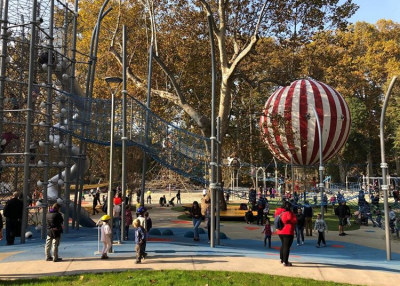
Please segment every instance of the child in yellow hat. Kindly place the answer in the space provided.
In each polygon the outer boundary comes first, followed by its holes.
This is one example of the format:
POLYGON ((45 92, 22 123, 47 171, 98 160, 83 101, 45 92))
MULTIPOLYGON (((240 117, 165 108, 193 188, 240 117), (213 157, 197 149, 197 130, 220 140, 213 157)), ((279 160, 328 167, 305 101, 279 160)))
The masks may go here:
POLYGON ((112 234, 111 229, 109 223, 108 223, 111 218, 109 215, 103 215, 101 218, 102 223, 103 221, 101 228, 101 241, 103 242, 103 246, 101 259, 105 259, 109 258, 107 254, 112 244, 112 234))

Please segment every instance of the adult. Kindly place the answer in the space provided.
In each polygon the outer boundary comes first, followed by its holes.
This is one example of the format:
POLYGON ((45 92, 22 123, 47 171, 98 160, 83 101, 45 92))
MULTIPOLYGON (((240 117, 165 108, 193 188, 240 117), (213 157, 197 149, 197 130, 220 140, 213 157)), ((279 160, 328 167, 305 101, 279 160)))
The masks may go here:
POLYGON ((23 211, 23 202, 19 198, 21 193, 17 192, 13 192, 13 198, 8 201, 4 209, 3 213, 6 218, 6 241, 7 241, 6 245, 14 245, 15 237, 20 236, 21 228, 21 223, 23 211))
POLYGON ((47 237, 45 247, 45 251, 46 261, 60 262, 63 259, 58 256, 58 248, 60 243, 61 235, 62 231, 63 233, 63 228, 62 228, 64 220, 60 212, 60 204, 55 203, 47 214, 46 216, 47 232, 47 237), (52 247, 53 257, 51 255, 50 250, 52 247))
POLYGON ((312 231, 313 227, 312 222, 313 213, 313 209, 310 205, 308 201, 305 201, 305 206, 304 204, 303 212, 305 219, 305 224, 306 236, 312 236, 312 231))
POLYGON ((151 198, 152 200, 151 193, 152 193, 151 190, 148 190, 146 194, 147 194, 147 204, 151 204, 151 198))
POLYGON ((96 213, 100 213, 99 212, 96 208, 99 203, 100 205, 100 191, 101 190, 97 189, 95 194, 93 194, 93 215, 98 214, 96 213))
POLYGON ((284 226, 281 230, 277 230, 280 239, 282 244, 280 250, 280 259, 284 266, 293 266, 289 261, 290 248, 293 242, 294 238, 294 231, 297 220, 296 215, 292 211, 290 202, 285 201, 280 208, 277 208, 275 212, 275 216, 276 220, 279 215, 284 226))
POLYGON ((391 230, 391 233, 395 233, 395 227, 396 215, 391 206, 389 206, 389 226, 391 230))
POLYGON ((301 245, 300 244, 300 238, 301 240, 301 244, 304 244, 304 234, 305 218, 303 213, 302 212, 301 208, 298 208, 297 210, 296 219, 297 217, 297 222, 295 226, 296 230, 297 238, 297 246, 301 245))
POLYGON ((346 201, 342 200, 339 205, 336 209, 335 211, 335 215, 338 216, 339 222, 339 236, 343 236, 347 235, 344 231, 344 226, 346 223, 346 217, 350 215, 350 210, 348 206, 346 205, 346 201))
POLYGON ((263 225, 263 216, 264 212, 263 211, 265 207, 265 203, 263 199, 264 198, 260 198, 258 201, 257 208, 257 225, 263 225))
POLYGON ((165 195, 164 195, 160 197, 159 201, 160 207, 164 207, 166 204, 166 200, 165 195))
POLYGON ((181 192, 179 189, 176 195, 177 203, 177 204, 181 204, 181 192))
POLYGON ((114 199, 113 213, 113 230, 116 236, 117 242, 119 245, 121 242, 121 223, 120 225, 121 219, 121 212, 122 210, 121 205, 121 201, 119 200, 115 200, 116 198, 114 199))
POLYGON ((397 206, 399 199, 399 187, 396 187, 396 190, 393 191, 393 195, 395 203, 393 204, 397 206))
POLYGON ((200 226, 202 218, 202 211, 197 201, 193 201, 191 210, 190 211, 192 218, 194 230, 194 241, 199 241, 199 237, 198 228, 200 226))

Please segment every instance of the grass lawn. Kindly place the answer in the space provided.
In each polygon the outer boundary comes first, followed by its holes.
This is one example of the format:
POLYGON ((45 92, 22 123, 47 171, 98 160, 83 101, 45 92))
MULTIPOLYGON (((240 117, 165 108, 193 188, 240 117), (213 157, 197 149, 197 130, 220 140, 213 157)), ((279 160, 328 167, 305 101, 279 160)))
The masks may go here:
POLYGON ((326 286, 337 285, 351 285, 346 284, 331 282, 320 281, 309 279, 286 277, 255 273, 228 272, 224 271, 193 271, 171 270, 152 271, 146 270, 137 270, 135 271, 117 272, 104 273, 100 274, 88 273, 72 276, 64 276, 44 277, 37 279, 26 279, 10 281, 1 281, 1 285, 91 285, 96 286, 107 285, 138 285, 142 286, 149 285, 188 285, 193 286, 197 285, 202 286, 206 285, 210 286, 215 285, 221 286, 228 285, 252 286, 257 285, 272 285, 276 286, 281 285, 290 285, 303 286, 322 285, 326 286))

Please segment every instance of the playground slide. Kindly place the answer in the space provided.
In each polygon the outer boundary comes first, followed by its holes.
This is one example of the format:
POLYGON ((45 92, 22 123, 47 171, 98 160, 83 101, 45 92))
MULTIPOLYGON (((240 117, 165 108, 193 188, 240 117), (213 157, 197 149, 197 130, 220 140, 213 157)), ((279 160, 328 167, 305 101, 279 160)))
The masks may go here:
MULTIPOLYGON (((77 159, 79 155, 79 147, 73 145, 71 149, 71 153, 72 159, 75 163, 71 168, 70 175, 70 182, 75 182, 78 172, 78 164, 79 160, 77 159)), ((48 192, 48 198, 54 200, 58 199, 58 184, 59 176, 58 174, 49 179, 48 192)), ((87 211, 83 208, 81 208, 80 215, 80 225, 84 227, 95 227, 96 225, 94 221, 90 217, 87 211)), ((52 134, 50 137, 50 143, 54 146, 60 147, 60 135, 52 134)), ((75 94, 83 97, 85 96, 77 81, 74 79, 74 90, 75 94)), ((82 171, 83 174, 87 172, 90 166, 90 161, 87 155, 82 171)), ((69 216, 72 217, 73 213, 73 204, 69 204, 69 216)), ((60 127, 60 123, 54 124, 54 127, 64 129, 66 125, 60 127)), ((65 169, 61 175, 61 179, 65 182, 65 169)), ((66 151, 65 146, 62 150, 66 151)), ((64 213, 64 206, 62 210, 64 213)), ((75 117, 78 116, 76 113, 75 117)), ((80 107, 83 108, 83 106, 80 107)))

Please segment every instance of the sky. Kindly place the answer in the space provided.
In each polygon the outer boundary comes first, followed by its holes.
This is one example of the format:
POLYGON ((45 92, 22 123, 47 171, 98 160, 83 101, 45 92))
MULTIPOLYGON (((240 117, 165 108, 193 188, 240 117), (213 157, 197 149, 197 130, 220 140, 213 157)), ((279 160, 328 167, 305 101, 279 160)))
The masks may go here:
MULTIPOLYGON (((364 21, 369 23, 374 24, 380 19, 391 20, 395 22, 400 23, 400 0, 353 0, 353 3, 357 4, 360 7, 355 14, 351 17, 349 21, 353 23, 360 21, 364 21)), ((343 0, 339 2, 344 2, 343 0)))

